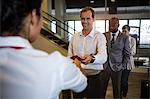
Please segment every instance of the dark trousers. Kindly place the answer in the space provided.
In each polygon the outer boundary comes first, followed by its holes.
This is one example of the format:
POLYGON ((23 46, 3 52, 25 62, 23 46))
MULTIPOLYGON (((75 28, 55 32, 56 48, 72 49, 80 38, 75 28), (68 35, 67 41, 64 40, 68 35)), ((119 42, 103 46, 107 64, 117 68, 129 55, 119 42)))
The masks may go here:
POLYGON ((120 71, 115 72, 111 70, 111 69, 108 65, 107 68, 103 71, 101 75, 102 75, 102 82, 103 80, 102 85, 102 90, 104 91, 101 91, 101 98, 104 99, 105 99, 107 89, 108 85, 108 83, 110 79, 111 78, 113 90, 113 95, 114 99, 120 99, 120 92, 121 78, 122 70, 120 71))
POLYGON ((63 90, 62 93, 62 98, 65 99, 71 99, 71 90, 63 90))
POLYGON ((121 95, 125 97, 127 96, 128 88, 128 80, 129 74, 131 70, 128 70, 126 69, 122 71, 121 84, 121 95))
POLYGON ((83 92, 77 93, 74 92, 73 95, 74 99, 84 99, 82 98, 86 97, 86 99, 100 99, 101 97, 100 91, 101 92, 102 91, 101 86, 102 88, 101 84, 102 86, 101 82, 102 84, 101 71, 100 73, 96 75, 92 75, 87 77, 88 79, 88 86, 87 87, 83 92))

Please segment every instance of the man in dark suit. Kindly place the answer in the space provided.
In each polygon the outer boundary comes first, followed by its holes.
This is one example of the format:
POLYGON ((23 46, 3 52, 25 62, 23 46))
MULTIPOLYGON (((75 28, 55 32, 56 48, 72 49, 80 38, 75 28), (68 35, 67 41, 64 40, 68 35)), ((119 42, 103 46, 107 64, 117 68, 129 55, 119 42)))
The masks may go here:
POLYGON ((121 77, 122 71, 125 67, 126 68, 127 61, 130 59, 130 49, 128 36, 127 36, 123 34, 118 30, 119 24, 119 19, 115 17, 114 17, 109 20, 109 32, 104 33, 105 36, 107 41, 107 49, 108 57, 107 61, 104 65, 103 78, 103 90, 101 94, 101 98, 105 98, 107 88, 110 77, 112 81, 113 92, 113 96, 115 99, 119 99, 120 97, 120 89, 121 77))

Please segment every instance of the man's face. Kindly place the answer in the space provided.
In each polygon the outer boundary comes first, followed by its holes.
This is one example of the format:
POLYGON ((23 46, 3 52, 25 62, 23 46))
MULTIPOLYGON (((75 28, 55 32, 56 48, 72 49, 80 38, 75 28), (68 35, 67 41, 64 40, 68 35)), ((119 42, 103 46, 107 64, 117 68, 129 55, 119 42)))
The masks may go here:
POLYGON ((109 27, 109 31, 114 33, 118 31, 119 23, 115 20, 110 20, 109 27))
POLYGON ((94 17, 93 19, 92 14, 92 12, 91 11, 88 11, 81 13, 81 23, 83 27, 84 30, 89 30, 93 28, 94 17))

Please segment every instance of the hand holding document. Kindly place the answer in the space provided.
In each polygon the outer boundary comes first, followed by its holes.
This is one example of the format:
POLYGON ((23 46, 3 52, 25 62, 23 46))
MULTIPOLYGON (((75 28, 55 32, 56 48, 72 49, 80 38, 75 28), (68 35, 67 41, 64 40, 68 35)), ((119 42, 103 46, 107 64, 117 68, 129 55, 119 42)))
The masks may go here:
POLYGON ((75 55, 77 56, 72 56, 71 59, 73 59, 73 63, 77 64, 76 65, 85 76, 87 76, 87 74, 81 66, 81 62, 82 60, 79 56, 75 55))
POLYGON ((76 56, 73 56, 70 58, 74 60, 77 59, 80 61, 82 61, 82 58, 78 57, 80 56, 75 55, 76 56))

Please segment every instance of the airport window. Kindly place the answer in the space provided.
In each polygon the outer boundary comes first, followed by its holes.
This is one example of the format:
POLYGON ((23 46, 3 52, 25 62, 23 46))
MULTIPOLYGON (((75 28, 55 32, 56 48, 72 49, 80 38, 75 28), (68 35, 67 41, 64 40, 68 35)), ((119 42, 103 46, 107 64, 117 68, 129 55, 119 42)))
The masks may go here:
POLYGON ((78 32, 82 30, 82 28, 81 21, 68 21, 68 26, 72 28, 68 28, 68 31, 72 34, 67 35, 69 36, 69 40, 70 40, 73 34, 78 32), (74 29, 76 30, 73 30, 74 29))
POLYGON ((128 24, 127 21, 128 20, 119 20, 119 30, 122 31, 122 28, 123 26, 128 24))
POLYGON ((75 31, 73 30, 74 28, 74 24, 75 26, 74 21, 68 21, 68 26, 72 28, 68 28, 68 32, 72 34, 74 34, 75 31))
POLYGON ((75 26, 75 22, 74 24, 75 21, 68 21, 68 26, 72 28, 68 28, 68 33, 69 31, 68 37, 69 35, 69 40, 70 40, 75 31, 73 30, 75 26))
POLYGON ((145 44, 145 45, 148 45, 150 47, 150 19, 149 20, 143 19, 141 20, 141 27, 140 27, 140 44, 145 44), (149 45, 148 44, 149 44, 149 45))
POLYGON ((100 33, 104 33, 105 31, 105 20, 96 20, 95 22, 95 26, 96 30, 100 32, 100 33))
POLYGON ((140 26, 140 20, 136 19, 137 20, 129 20, 129 26, 133 26, 138 27, 140 26))
POLYGON ((56 21, 52 21, 51 24, 51 28, 52 32, 56 33, 56 21))
POLYGON ((130 33, 129 34, 136 39, 137 43, 137 47, 138 46, 140 41, 139 42, 140 38, 140 20, 138 19, 130 19, 129 22, 130 29, 130 33))
POLYGON ((137 34, 135 35, 139 36, 139 27, 130 26, 130 33, 128 34, 137 34))
POLYGON ((130 25, 130 30, 129 34, 136 39, 137 47, 139 44, 139 39, 140 41, 139 36, 140 36, 139 33, 140 28, 139 27, 131 26, 130 25))
POLYGON ((109 20, 106 20, 106 31, 109 31, 109 20))
POLYGON ((81 21, 75 21, 75 30, 79 32, 80 30, 81 32, 82 28, 81 21))

